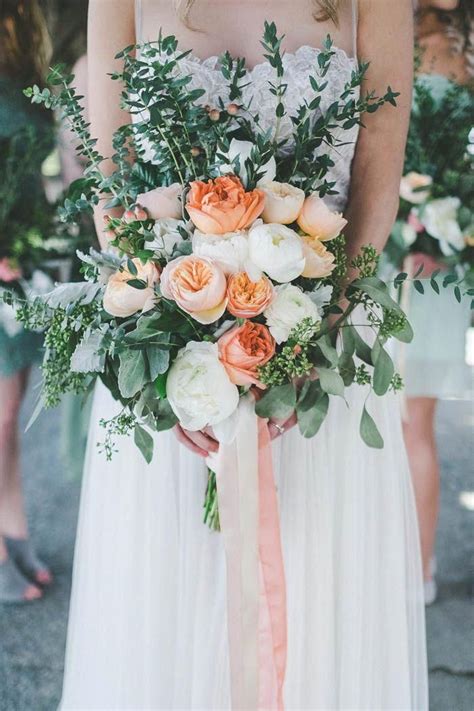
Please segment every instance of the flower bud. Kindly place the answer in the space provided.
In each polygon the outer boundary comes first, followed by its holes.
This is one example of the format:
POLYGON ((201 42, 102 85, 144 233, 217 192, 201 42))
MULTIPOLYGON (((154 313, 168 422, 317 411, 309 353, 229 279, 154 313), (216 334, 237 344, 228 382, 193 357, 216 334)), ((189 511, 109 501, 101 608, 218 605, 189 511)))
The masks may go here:
POLYGON ((144 221, 148 219, 148 215, 146 211, 139 205, 136 205, 134 209, 134 215, 136 220, 139 221, 144 221))
POLYGON ((190 151, 192 156, 193 157, 197 157, 200 155, 201 151, 201 149, 197 146, 193 146, 190 151))
POLYGON ((231 115, 236 115, 238 112, 240 107, 235 103, 230 103, 227 107, 227 113, 231 115))
POLYGON ((209 111, 209 117, 211 121, 215 122, 219 121, 220 117, 220 111, 216 109, 213 109, 209 111))
POLYGON ((126 210, 124 213, 122 218, 125 223, 128 224, 136 220, 136 218, 133 210, 126 210))

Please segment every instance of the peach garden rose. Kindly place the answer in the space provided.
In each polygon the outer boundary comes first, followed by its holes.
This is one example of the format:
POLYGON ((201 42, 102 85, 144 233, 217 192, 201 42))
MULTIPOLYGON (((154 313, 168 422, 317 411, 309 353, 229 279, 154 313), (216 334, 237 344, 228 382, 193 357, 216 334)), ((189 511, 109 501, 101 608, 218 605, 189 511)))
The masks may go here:
POLYGON ((241 272, 230 277, 228 284, 228 303, 227 308, 229 312, 238 318, 252 318, 262 313, 271 303, 274 297, 274 288, 270 280, 264 275, 257 281, 252 281, 249 277, 246 272, 241 272))
POLYGON ((265 325, 247 321, 241 326, 236 326, 225 333, 218 339, 219 359, 225 368, 232 383, 243 386, 254 385, 264 388, 258 379, 258 367, 263 365, 271 359, 275 352, 275 341, 265 325))
POLYGON ((186 207, 190 217, 196 228, 203 233, 216 235, 234 232, 247 228, 259 217, 264 208, 265 197, 262 191, 257 189, 246 192, 243 187, 241 181, 235 176, 224 176, 206 182, 202 181, 191 181, 186 207))
POLYGON ((319 239, 306 235, 301 235, 301 239, 303 244, 303 253, 305 257, 305 267, 301 275, 308 278, 323 278, 329 276, 335 268, 335 257, 333 253, 329 251, 319 239))
POLYGON ((224 313, 227 303, 226 291, 227 285, 225 274, 219 266, 208 258, 191 255, 177 258, 167 264, 163 271, 161 278, 161 292, 164 297, 174 300, 182 310, 188 313, 197 321, 203 324, 213 323, 224 313))
POLYGON ((339 235, 347 224, 347 220, 339 213, 331 211, 317 194, 313 193, 306 198, 297 221, 303 232, 324 241, 333 239, 339 235))

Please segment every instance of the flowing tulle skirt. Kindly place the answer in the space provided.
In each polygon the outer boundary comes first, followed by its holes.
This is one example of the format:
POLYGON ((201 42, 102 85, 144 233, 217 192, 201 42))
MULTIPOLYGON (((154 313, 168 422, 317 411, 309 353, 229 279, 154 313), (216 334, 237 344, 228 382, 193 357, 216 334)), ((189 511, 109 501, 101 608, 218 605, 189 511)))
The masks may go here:
MULTIPOLYGON (((370 398, 368 406, 385 436, 384 450, 369 450, 359 438, 358 424, 365 391, 353 387, 348 408, 342 398, 332 405, 326 422, 316 439, 304 440, 295 428, 274 444, 274 465, 278 488, 287 583, 289 646, 285 699, 287 709, 387 709, 424 711, 427 707, 427 687, 424 614, 415 510, 395 397, 370 398)), ((213 711, 230 708, 226 612, 225 563, 220 535, 209 531, 202 523, 202 506, 207 474, 203 461, 178 444, 172 432, 156 436, 154 463, 147 467, 131 439, 123 438, 111 463, 95 447, 105 434, 98 424, 101 417, 110 417, 117 407, 101 385, 95 393, 76 550, 62 709, 197 709, 213 711)))

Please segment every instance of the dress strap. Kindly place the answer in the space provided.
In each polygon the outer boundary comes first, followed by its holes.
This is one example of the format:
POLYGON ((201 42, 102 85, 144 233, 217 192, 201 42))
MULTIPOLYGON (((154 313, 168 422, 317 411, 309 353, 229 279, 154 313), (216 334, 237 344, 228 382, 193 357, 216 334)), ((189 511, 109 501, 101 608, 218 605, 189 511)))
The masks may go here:
POLYGON ((135 32, 136 42, 140 44, 142 37, 142 0, 135 0, 135 32))
POLYGON ((358 57, 358 0, 352 0, 352 33, 353 55, 356 60, 358 57))

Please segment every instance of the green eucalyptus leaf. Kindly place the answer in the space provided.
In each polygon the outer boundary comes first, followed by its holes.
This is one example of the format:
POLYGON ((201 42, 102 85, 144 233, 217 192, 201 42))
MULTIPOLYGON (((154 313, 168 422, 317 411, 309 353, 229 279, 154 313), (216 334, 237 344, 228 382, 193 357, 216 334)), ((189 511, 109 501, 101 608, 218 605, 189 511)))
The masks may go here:
POLYGON ((414 332, 408 319, 406 319, 403 328, 393 333, 393 337, 400 341, 408 344, 412 342, 414 336, 414 332))
POLYGON ((118 386, 122 397, 131 398, 143 388, 146 378, 146 370, 144 356, 142 352, 129 349, 120 352, 119 357, 118 386))
POLYGON ((299 428, 302 435, 307 438, 315 436, 319 430, 327 414, 329 405, 329 397, 327 393, 323 392, 318 381, 312 381, 305 396, 302 401, 298 403, 297 410, 297 419, 299 428))
POLYGON ((343 396, 345 387, 344 382, 340 374, 334 370, 319 367, 317 370, 322 390, 326 393, 338 396, 343 396))
POLYGON ((155 381, 158 376, 163 374, 168 370, 170 359, 170 354, 168 350, 164 350, 154 345, 146 347, 146 351, 149 367, 150 380, 155 381))
POLYGON ((295 386, 291 383, 270 388, 256 404, 255 409, 257 416, 264 418, 271 418, 284 419, 290 416, 294 411, 296 404, 296 391, 295 386))
POLYGON ((344 351, 339 358, 338 368, 341 376, 346 387, 350 386, 353 382, 356 374, 356 369, 353 357, 349 354, 344 351))
POLYGON ((360 423, 360 434, 364 442, 371 448, 382 449, 384 445, 383 439, 373 419, 368 412, 364 404, 364 406, 360 423))
POLYGON ((134 429, 134 440, 135 444, 141 452, 146 462, 149 464, 151 463, 153 457, 154 441, 152 436, 141 426, 137 422, 134 429))
POLYGON ((390 309, 400 313, 402 312, 401 308, 397 302, 393 300, 389 293, 388 289, 385 283, 376 277, 365 277, 354 281, 350 284, 350 288, 358 289, 366 294, 376 303, 388 309, 390 309))
POLYGON ((373 388, 375 393, 380 396, 384 395, 388 391, 395 370, 393 362, 390 356, 377 339, 372 349, 372 359, 374 364, 373 383, 373 388))

